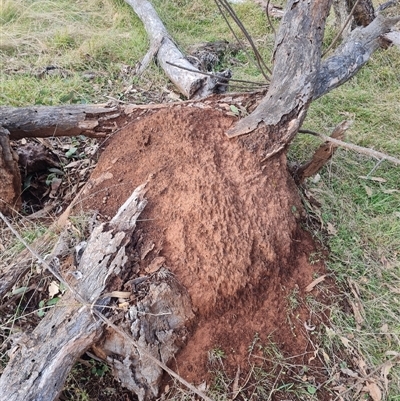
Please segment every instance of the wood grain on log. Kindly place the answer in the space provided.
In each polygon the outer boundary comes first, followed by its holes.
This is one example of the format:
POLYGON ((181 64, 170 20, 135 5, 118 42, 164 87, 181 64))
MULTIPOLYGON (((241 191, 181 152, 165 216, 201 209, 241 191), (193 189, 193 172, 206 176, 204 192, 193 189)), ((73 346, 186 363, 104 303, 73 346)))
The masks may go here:
POLYGON ((102 335, 102 321, 94 318, 90 308, 101 310, 108 304, 110 298, 100 296, 107 287, 107 279, 113 274, 117 274, 127 261, 125 247, 129 242, 138 217, 147 203, 143 198, 145 190, 143 186, 135 190, 130 199, 130 204, 125 204, 122 212, 108 224, 103 224, 95 228, 89 240, 77 269, 82 275, 82 279, 76 280, 70 275, 67 283, 74 288, 74 292, 68 292, 64 295, 55 308, 50 311, 30 335, 24 335, 14 340, 14 345, 9 354, 10 359, 0 379, 0 401, 41 400, 53 400, 59 393, 67 375, 76 359, 102 335), (85 299, 85 303, 81 303, 81 299, 85 299))
POLYGON ((118 120, 121 114, 117 106, 97 105, 67 105, 65 106, 37 106, 20 108, 8 107, 0 107, 0 125, 10 131, 10 139, 15 140, 27 137, 71 136, 84 135, 91 137, 100 137, 111 131, 115 127, 113 123, 118 120))

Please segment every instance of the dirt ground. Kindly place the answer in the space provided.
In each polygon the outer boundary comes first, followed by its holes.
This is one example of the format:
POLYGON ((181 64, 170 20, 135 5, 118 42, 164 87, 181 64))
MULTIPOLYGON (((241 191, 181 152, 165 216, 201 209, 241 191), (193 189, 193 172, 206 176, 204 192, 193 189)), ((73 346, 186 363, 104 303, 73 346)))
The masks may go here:
MULTIPOLYGON (((261 164, 256 154, 241 139, 229 140, 224 133, 237 119, 220 110, 204 109, 193 106, 173 106, 144 114, 110 139, 91 178, 91 188, 82 203, 84 210, 97 209, 105 217, 112 216, 136 187, 148 180, 147 204, 137 228, 145 242, 154 243, 153 254, 166 257, 166 265, 187 289, 191 297, 196 317, 189 330, 188 339, 177 356, 173 368, 183 377, 192 383, 200 383, 209 378, 208 351, 217 348, 224 351, 226 368, 234 373, 240 365, 243 378, 248 370, 248 350, 257 332, 261 342, 275 342, 286 356, 297 355, 296 363, 307 364, 314 354, 307 326, 318 326, 321 322, 317 316, 311 314, 304 302, 306 286, 324 272, 324 265, 310 262, 315 246, 309 233, 300 227, 304 218, 298 190, 287 172, 285 154, 261 164)), ((316 287, 310 295, 323 298, 316 287)))

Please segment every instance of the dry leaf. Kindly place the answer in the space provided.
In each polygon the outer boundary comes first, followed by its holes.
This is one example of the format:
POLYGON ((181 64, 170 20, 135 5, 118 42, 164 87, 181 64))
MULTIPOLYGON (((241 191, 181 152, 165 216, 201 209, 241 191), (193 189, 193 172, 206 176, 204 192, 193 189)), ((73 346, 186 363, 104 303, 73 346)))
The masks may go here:
POLYGON ((335 337, 337 335, 335 331, 332 329, 328 327, 326 327, 326 332, 327 336, 331 339, 335 337))
POLYGON ((368 392, 371 397, 373 401, 381 401, 382 399, 382 393, 380 389, 376 383, 367 381, 367 382, 363 390, 368 392))
POLYGON ((356 322, 356 325, 357 329, 360 329, 362 324, 364 321, 363 315, 364 317, 365 313, 360 297, 360 290, 357 284, 354 280, 349 279, 348 282, 355 299, 353 303, 353 301, 349 300, 349 302, 352 307, 356 322))
POLYGON ((381 376, 383 380, 385 391, 388 392, 388 388, 389 384, 388 376, 390 372, 390 369, 395 365, 391 362, 388 362, 383 365, 381 373, 381 376))
POLYGON ((165 258, 163 257, 157 257, 153 259, 153 260, 145 270, 148 273, 153 273, 159 270, 164 263, 165 262, 165 258))
POLYGON ((350 369, 346 368, 341 368, 341 372, 346 375, 353 378, 357 378, 359 377, 357 373, 350 369))
POLYGON ((233 398, 232 396, 232 401, 235 400, 240 391, 239 385, 240 371, 240 366, 238 366, 236 374, 234 380, 232 388, 233 398))
POLYGON ((132 292, 126 291, 113 291, 107 294, 107 295, 113 298, 120 298, 125 299, 130 297, 131 293, 132 292))
POLYGON ((362 317, 363 308, 360 302, 356 300, 357 301, 353 302, 349 300, 349 302, 353 310, 354 315, 356 323, 356 326, 358 330, 361 329, 361 325, 363 324, 364 320, 363 315, 362 317))
POLYGON ((305 292, 311 292, 317 284, 318 284, 324 281, 326 276, 327 275, 322 275, 313 281, 305 288, 305 292))
POLYGON ((361 356, 362 355, 358 355, 358 358, 355 358, 355 362, 362 374, 366 376, 367 374, 366 369, 367 371, 367 365, 365 361, 361 356))
POLYGON ((333 224, 328 222, 327 225, 327 231, 329 235, 335 235, 337 234, 337 230, 334 226, 333 224))
POLYGON ((315 359, 316 359, 316 357, 318 353, 318 349, 317 349, 313 352, 313 356, 311 356, 308 360, 309 365, 311 361, 315 359))
POLYGON ((350 340, 345 337, 340 337, 341 340, 344 346, 347 348, 351 347, 351 343, 350 340))
POLYGON ((52 298, 59 293, 60 290, 58 282, 52 281, 48 287, 49 297, 52 298))
POLYGON ((368 186, 367 185, 363 186, 365 187, 365 191, 366 191, 368 197, 371 197, 373 193, 372 189, 368 186))
POLYGON ((321 350, 325 363, 328 364, 330 363, 330 358, 328 354, 322 349, 321 350))

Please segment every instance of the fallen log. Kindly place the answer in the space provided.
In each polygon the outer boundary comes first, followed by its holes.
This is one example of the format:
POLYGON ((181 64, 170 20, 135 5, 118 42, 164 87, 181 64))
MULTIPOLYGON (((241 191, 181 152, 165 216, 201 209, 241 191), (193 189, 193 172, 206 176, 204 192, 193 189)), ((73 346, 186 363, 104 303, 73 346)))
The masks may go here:
POLYGON ((0 107, 0 126, 9 131, 8 138, 14 140, 31 137, 38 137, 71 136, 84 135, 90 137, 102 137, 114 132, 135 118, 143 114, 148 110, 156 110, 161 108, 178 107, 182 105, 191 105, 199 107, 203 104, 210 107, 222 108, 218 104, 227 103, 241 107, 258 102, 265 93, 265 88, 263 90, 244 93, 231 93, 224 95, 212 95, 203 99, 161 104, 150 104, 144 105, 128 104, 110 105, 106 104, 92 105, 39 106, 21 107, 0 107))
POLYGON ((63 106, 36 106, 19 108, 9 107, 0 107, 0 125, 10 131, 10 140, 16 140, 27 137, 71 136, 84 135, 90 137, 100 137, 116 128, 115 123, 122 114, 121 110, 117 106, 97 105, 67 105, 63 106))
POLYGON ((126 247, 128 245, 138 217, 147 203, 143 198, 145 192, 143 187, 138 187, 131 197, 129 205, 124 205, 110 223, 101 225, 95 228, 89 240, 78 267, 79 276, 68 275, 64 280, 75 289, 66 293, 55 307, 45 317, 31 334, 23 334, 19 339, 15 339, 14 344, 9 354, 10 359, 0 379, 1 401, 12 400, 52 400, 57 397, 68 373, 76 359, 102 335, 102 321, 94 318, 91 308, 101 311, 109 304, 111 298, 100 295, 107 289, 107 280, 122 270, 127 262, 126 247), (85 304, 79 302, 83 297, 85 304), (76 294, 80 294, 78 300, 76 294))
POLYGON ((189 295, 164 266, 165 258, 142 255, 141 259, 147 276, 139 275, 139 271, 132 268, 132 252, 129 248, 136 222, 147 202, 144 198, 145 184, 135 190, 109 223, 103 223, 94 229, 76 269, 61 272, 55 256, 47 264, 33 249, 26 247, 68 290, 58 303, 43 319, 31 334, 24 334, 13 339, 14 343, 9 353, 10 360, 0 379, 1 394, 0 401, 35 400, 52 401, 59 395, 66 377, 76 360, 90 347, 112 368, 114 375, 126 387, 135 392, 141 401, 152 399, 158 395, 160 381, 164 369, 203 398, 210 399, 170 370, 166 365, 174 356, 183 342, 183 334, 188 323, 194 316, 189 295), (111 288, 114 282, 120 282, 119 278, 128 275, 131 291, 111 288), (111 305, 112 298, 124 298, 125 310, 111 305), (127 335, 113 323, 122 319, 130 331, 127 335), (104 322, 112 329, 105 335, 104 322))
POLYGON ((214 89, 218 84, 217 80, 204 75, 193 65, 189 62, 175 44, 151 3, 146 0, 125 0, 133 9, 143 23, 150 40, 150 50, 149 54, 156 54, 157 62, 171 81, 187 99, 205 97, 213 93, 214 89), (175 65, 182 67, 180 68, 173 65, 175 65))

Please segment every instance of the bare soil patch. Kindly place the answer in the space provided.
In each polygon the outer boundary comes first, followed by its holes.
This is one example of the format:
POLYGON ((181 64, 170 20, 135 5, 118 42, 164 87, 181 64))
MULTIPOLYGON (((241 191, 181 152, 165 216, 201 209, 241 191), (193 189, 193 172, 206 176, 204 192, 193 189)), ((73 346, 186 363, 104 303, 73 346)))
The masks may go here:
MULTIPOLYGON (((149 179, 147 197, 149 202, 141 216, 138 226, 142 244, 154 244, 151 253, 165 258, 165 263, 187 289, 191 297, 196 317, 189 329, 188 339, 177 356, 174 368, 187 380, 198 383, 208 379, 207 355, 210 350, 218 346, 226 352, 226 367, 234 373, 239 365, 244 373, 248 367, 248 348, 257 332, 262 341, 269 339, 278 345, 285 355, 299 355, 297 362, 306 365, 313 353, 304 324, 318 324, 316 317, 311 316, 303 301, 305 287, 325 271, 322 264, 310 264, 310 254, 315 251, 315 246, 309 233, 300 228, 302 217, 302 207, 297 188, 287 171, 285 154, 261 164, 259 159, 241 139, 228 140, 224 133, 237 119, 219 110, 191 106, 176 106, 148 112, 113 136, 100 158, 90 180, 91 188, 82 200, 81 206, 85 209, 97 209, 105 217, 112 216, 136 187, 149 179), (300 301, 294 309, 289 299, 294 293, 300 301)), ((323 296, 315 288, 312 296, 323 296)))

